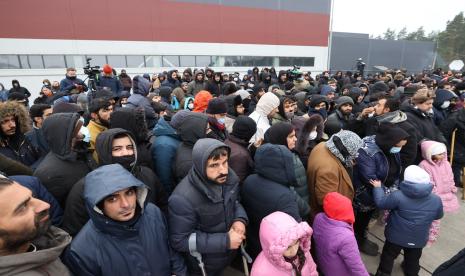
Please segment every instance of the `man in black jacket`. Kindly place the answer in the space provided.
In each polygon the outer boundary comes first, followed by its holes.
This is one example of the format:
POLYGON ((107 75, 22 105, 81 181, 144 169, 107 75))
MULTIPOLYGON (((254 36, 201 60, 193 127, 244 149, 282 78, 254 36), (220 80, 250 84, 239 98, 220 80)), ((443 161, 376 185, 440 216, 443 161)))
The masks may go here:
POLYGON ((231 263, 236 251, 240 246, 245 238, 245 227, 248 221, 247 216, 239 201, 239 180, 235 173, 229 168, 228 163, 230 152, 230 148, 223 143, 213 139, 206 138, 198 140, 193 149, 193 165, 189 173, 175 189, 169 200, 169 224, 171 245, 176 250, 184 254, 190 275, 201 275, 197 260, 202 260, 205 265, 206 275, 221 275, 224 269, 231 263))
MULTIPOLYGON (((137 159, 138 153, 134 137, 130 132, 120 128, 114 128, 102 132, 98 137, 96 143, 96 148, 99 158, 99 166, 101 166, 118 163, 130 172, 150 189, 148 198, 148 202, 153 203, 159 207, 163 213, 167 214, 167 197, 157 177, 152 170, 144 166, 138 165, 137 159)), ((62 228, 74 237, 86 223, 89 219, 88 213, 86 212, 83 194, 84 188, 85 178, 82 178, 75 184, 70 192, 66 202, 65 213, 63 219, 62 228)))

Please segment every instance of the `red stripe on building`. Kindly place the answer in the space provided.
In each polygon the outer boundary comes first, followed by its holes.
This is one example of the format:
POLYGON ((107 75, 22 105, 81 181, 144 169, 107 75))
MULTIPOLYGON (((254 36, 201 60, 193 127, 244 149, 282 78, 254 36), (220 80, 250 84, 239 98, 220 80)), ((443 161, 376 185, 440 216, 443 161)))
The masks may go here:
POLYGON ((14 0, 10 1, 0 1, 0 10, 5 11, 0 18, 0 38, 64 39, 93 40, 151 41, 263 44, 315 46, 327 46, 329 31, 329 15, 294 12, 204 4, 182 3, 163 0, 136 0, 132 1, 122 0, 45 0, 41 1, 14 0))

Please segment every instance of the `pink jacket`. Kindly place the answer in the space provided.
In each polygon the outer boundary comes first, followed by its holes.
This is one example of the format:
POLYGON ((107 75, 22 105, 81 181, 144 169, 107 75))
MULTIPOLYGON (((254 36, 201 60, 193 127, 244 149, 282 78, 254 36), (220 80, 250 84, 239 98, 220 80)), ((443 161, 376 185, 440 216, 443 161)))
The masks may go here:
POLYGON ((424 159, 419 165, 422 168, 430 175, 430 178, 433 185, 433 193, 437 194, 441 199, 443 204, 443 208, 445 212, 456 212, 460 208, 456 195, 457 189, 455 186, 453 174, 451 166, 447 159, 447 153, 446 146, 441 143, 433 141, 426 141, 421 144, 422 155, 424 159), (433 162, 431 153, 433 150, 446 152, 446 157, 441 162, 437 163, 433 162))
POLYGON ((316 269, 316 265, 310 254, 311 240, 311 236, 313 231, 306 222, 297 223, 292 217, 282 212, 274 212, 263 219, 260 225, 260 230, 259 235, 262 248, 262 252, 259 254, 254 263, 251 272, 251 276, 291 276, 295 275, 291 264, 284 259, 283 254, 292 243, 299 238, 300 241, 300 247, 305 254, 306 261, 302 271, 302 276, 318 276, 316 269))

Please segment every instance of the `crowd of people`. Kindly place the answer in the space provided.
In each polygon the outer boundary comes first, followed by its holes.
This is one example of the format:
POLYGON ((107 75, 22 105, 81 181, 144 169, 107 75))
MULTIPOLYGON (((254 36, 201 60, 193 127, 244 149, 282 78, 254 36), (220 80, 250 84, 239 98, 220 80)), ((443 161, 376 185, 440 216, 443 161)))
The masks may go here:
POLYGON ((256 275, 282 275, 391 275, 395 258, 404 251, 403 270, 406 276, 418 275, 423 247, 433 245, 440 234, 440 220, 445 213, 458 211, 457 188, 462 186, 461 173, 465 163, 465 82, 461 73, 441 70, 412 75, 404 70, 393 70, 365 76, 357 72, 324 72, 314 77, 296 67, 278 72, 273 68, 253 68, 246 74, 216 72, 210 68, 177 70, 131 77, 122 69, 120 75, 106 63, 93 88, 76 77, 76 68, 68 68, 62 81, 44 80, 39 98, 29 100, 31 93, 15 79, 10 90, 0 85, 0 275, 221 275, 228 266, 256 275), (382 250, 366 236, 372 219, 385 223, 385 242, 382 250), (377 271, 367 272, 360 253, 374 256, 381 255, 377 271))

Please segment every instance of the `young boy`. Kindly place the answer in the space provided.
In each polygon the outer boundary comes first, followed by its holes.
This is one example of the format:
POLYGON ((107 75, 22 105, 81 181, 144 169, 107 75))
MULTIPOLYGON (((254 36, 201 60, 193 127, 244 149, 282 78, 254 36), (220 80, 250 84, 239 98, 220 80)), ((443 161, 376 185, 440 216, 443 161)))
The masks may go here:
POLYGON ((431 193, 433 188, 428 173, 418 166, 412 165, 405 170, 404 177, 404 181, 400 184, 399 189, 389 194, 384 194, 380 180, 371 180, 370 183, 374 186, 373 195, 377 207, 381 209, 391 210, 385 230, 386 241, 384 245, 378 270, 376 276, 390 275, 392 271, 394 261, 402 249, 404 252, 404 261, 402 267, 406 276, 417 275, 420 269, 419 262, 423 249, 428 241, 429 231, 433 220, 441 219, 443 215, 443 208, 441 200, 437 195, 431 193))

